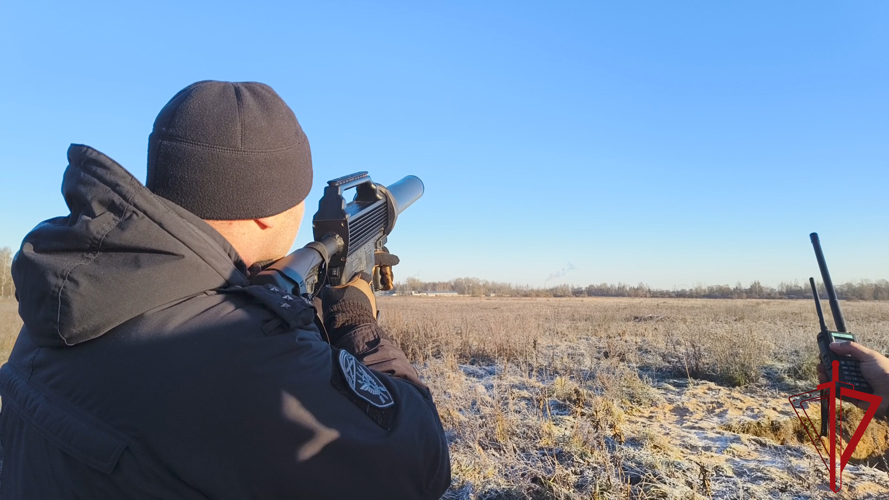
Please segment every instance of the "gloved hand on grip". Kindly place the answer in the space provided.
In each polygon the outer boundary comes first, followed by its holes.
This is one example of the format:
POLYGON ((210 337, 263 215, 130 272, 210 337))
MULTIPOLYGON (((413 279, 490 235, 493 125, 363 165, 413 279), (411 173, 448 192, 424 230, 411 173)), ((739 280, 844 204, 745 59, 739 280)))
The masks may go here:
POLYGON ((328 336, 327 340, 331 345, 350 353, 366 366, 385 374, 404 379, 415 385, 423 394, 428 395, 428 388, 423 384, 414 368, 395 342, 390 339, 376 321, 377 314, 375 298, 369 282, 371 276, 363 272, 353 276, 349 282, 341 286, 323 288, 316 299, 321 303, 319 308, 322 312, 322 322, 328 336))
POLYGON ((375 252, 375 262, 373 282, 375 290, 388 291, 394 287, 394 276, 392 270, 392 266, 396 265, 401 261, 396 255, 390 254, 388 250, 385 246, 379 251, 375 252))
POLYGON ((375 324, 377 315, 376 302, 370 283, 371 276, 363 272, 355 274, 348 283, 333 287, 327 286, 323 288, 318 297, 321 303, 321 314, 323 323, 329 337, 329 342, 335 346, 341 338, 357 327, 369 324, 375 324))

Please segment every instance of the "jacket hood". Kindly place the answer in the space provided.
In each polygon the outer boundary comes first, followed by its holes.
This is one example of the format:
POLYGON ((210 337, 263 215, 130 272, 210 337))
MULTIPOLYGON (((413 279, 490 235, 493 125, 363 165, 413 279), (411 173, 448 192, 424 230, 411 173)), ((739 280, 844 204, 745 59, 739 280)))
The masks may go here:
POLYGON ((248 285, 244 264, 228 241, 199 218, 171 202, 153 194, 121 166, 105 155, 87 146, 71 145, 68 151, 69 165, 64 174, 61 190, 71 214, 42 222, 26 236, 13 263, 12 272, 19 302, 19 313, 32 340, 41 347, 74 345, 99 337, 119 325, 151 309, 214 289, 248 285))

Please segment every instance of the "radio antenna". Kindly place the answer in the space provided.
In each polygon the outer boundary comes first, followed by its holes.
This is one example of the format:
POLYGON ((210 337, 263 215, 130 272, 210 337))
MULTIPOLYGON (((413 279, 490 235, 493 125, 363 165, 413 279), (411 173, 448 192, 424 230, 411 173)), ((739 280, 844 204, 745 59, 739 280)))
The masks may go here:
POLYGON ((814 278, 810 276, 809 280, 812 289, 815 302, 816 310, 818 315, 821 331, 825 332, 828 331, 823 314, 820 299, 819 294, 817 290, 814 278))
POLYGON ((847 332, 844 320, 837 297, 836 292, 831 279, 821 247, 818 234, 813 232, 810 236, 814 249, 825 287, 829 298, 829 303, 836 326, 838 332, 847 332))

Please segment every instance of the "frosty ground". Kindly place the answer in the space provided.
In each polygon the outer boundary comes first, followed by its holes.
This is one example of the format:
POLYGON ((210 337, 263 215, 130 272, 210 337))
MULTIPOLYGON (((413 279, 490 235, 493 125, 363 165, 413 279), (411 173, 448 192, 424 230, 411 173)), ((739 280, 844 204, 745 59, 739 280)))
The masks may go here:
MULTIPOLYGON (((433 391, 451 442, 454 483, 446 498, 885 498, 889 493, 885 459, 889 427, 873 423, 844 475, 845 487, 839 496, 828 491, 825 469, 786 398, 815 387, 817 317, 809 301, 612 299, 404 298, 381 298, 383 324, 402 345, 433 391)), ((885 352, 889 338, 889 303, 849 303, 844 305, 849 324, 864 342, 885 352)), ((861 414, 849 409, 850 424, 861 414)))

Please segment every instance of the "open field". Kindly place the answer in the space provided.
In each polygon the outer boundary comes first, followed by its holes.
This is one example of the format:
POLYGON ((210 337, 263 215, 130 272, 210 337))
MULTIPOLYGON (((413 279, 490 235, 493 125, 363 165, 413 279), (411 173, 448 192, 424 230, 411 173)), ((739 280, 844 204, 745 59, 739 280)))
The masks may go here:
MULTIPOLYGON (((399 341, 434 392, 451 444, 454 481, 449 498, 838 498, 827 489, 826 472, 787 401, 787 396, 815 388, 817 316, 810 301, 631 299, 549 299, 385 297, 379 300, 384 326, 399 341)), ((846 467, 842 498, 884 498, 889 495, 889 481, 884 460, 889 426, 872 423, 858 450, 859 464, 846 467), (882 470, 861 465, 861 461, 882 466, 882 470)), ((889 303, 843 303, 848 324, 866 344, 885 352, 889 346, 889 303)))
MULTIPOLYGON (((889 426, 872 423, 858 450, 856 464, 846 467, 842 494, 829 493, 824 467, 802 433, 786 397, 815 387, 817 319, 811 301, 639 299, 543 299, 380 297, 381 322, 404 349, 434 393, 450 440, 454 481, 446 499, 586 498, 709 498, 732 499, 781 498, 884 498, 889 495, 889 477, 883 456, 889 446, 889 426)), ((847 322, 865 344, 889 352, 889 302, 843 302, 847 322)), ((4 361, 20 325, 14 301, 0 301, 0 355, 4 361)), ((854 421, 857 409, 848 412, 854 421)))

